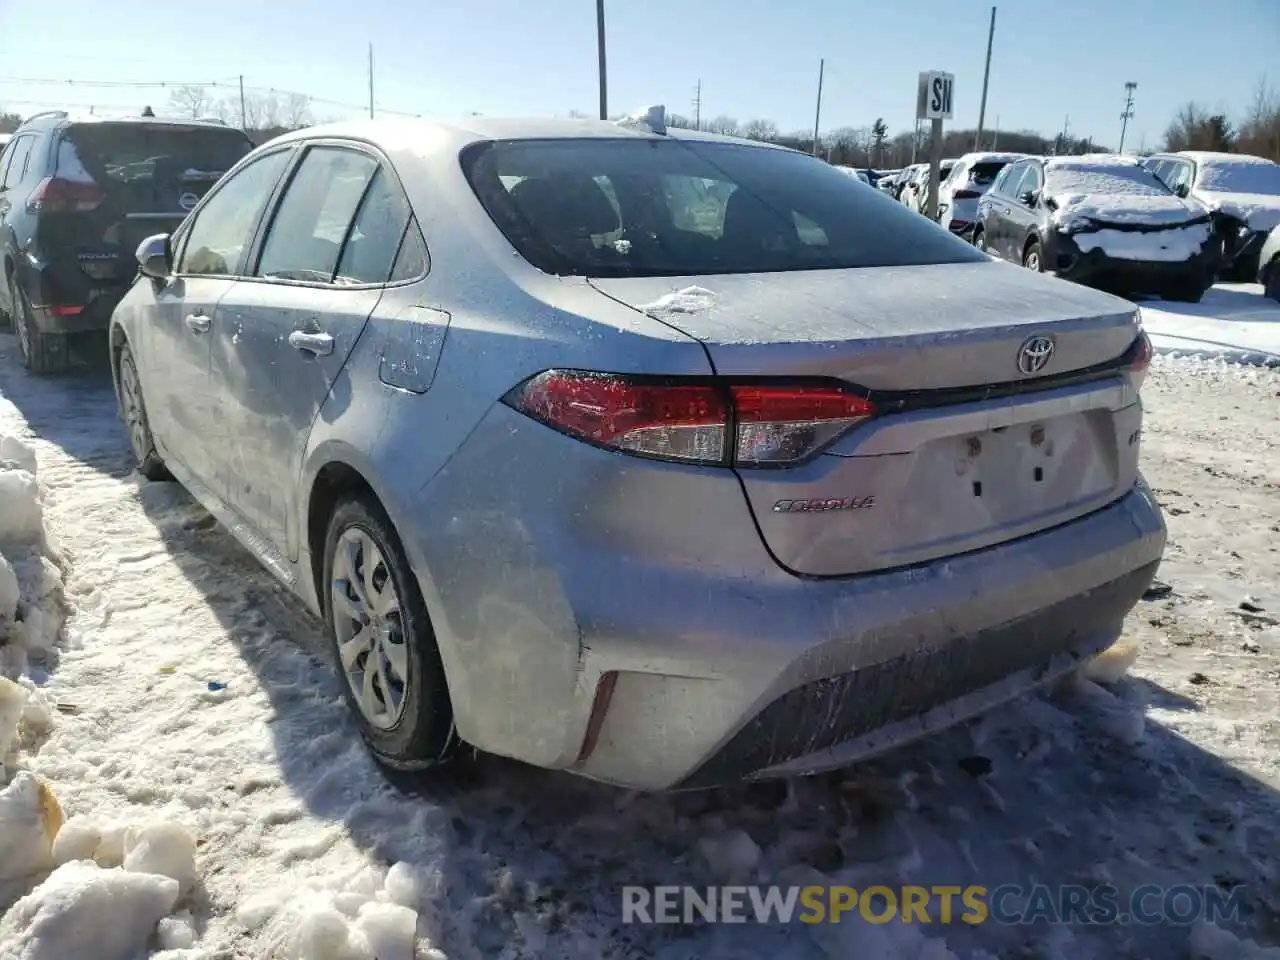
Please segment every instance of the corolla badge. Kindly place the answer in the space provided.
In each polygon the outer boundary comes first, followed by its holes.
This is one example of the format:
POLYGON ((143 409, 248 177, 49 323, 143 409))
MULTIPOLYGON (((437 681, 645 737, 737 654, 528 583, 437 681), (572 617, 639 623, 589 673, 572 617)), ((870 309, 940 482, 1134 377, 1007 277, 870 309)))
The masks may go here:
POLYGON ((1055 348, 1054 341, 1049 336, 1037 335, 1029 338, 1020 346, 1017 358, 1017 364, 1019 371, 1025 375, 1036 374, 1045 368, 1053 354, 1055 348))
POLYGON ((179 199, 179 206, 185 211, 190 212, 199 202, 200 198, 197 194, 190 192, 184 192, 179 199))

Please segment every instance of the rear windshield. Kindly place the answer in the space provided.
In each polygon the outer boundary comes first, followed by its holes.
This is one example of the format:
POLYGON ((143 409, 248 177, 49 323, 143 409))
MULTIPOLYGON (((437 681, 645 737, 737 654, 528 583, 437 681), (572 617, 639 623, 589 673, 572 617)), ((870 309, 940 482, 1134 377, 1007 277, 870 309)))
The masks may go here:
POLYGON ((143 183, 169 185, 185 181, 216 180, 253 148, 245 134, 233 129, 173 126, 136 123, 72 125, 66 132, 59 153, 59 174, 70 179, 93 180, 102 185, 143 183))
POLYGON ((607 277, 748 273, 982 261, 986 258, 962 240, 818 159, 779 149, 674 139, 518 140, 475 144, 463 152, 463 167, 482 205, 517 250, 534 265, 549 273, 607 277))
POLYGON ((999 161, 984 161, 973 164, 968 173, 968 178, 971 183, 980 186, 990 186, 1000 171, 1009 161, 1003 160, 999 161))
POLYGON ((1201 163, 1197 186, 1201 189, 1213 192, 1255 194, 1280 196, 1280 165, 1271 162, 1255 161, 1215 161, 1201 163))

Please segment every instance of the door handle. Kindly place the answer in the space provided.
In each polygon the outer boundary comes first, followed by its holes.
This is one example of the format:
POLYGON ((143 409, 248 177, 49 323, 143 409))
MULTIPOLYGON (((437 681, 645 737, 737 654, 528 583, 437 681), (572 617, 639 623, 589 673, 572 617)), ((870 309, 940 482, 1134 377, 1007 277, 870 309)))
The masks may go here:
POLYGON ((299 350, 317 356, 328 356, 334 351, 334 340, 332 336, 326 333, 309 332, 302 330, 294 330, 288 336, 288 341, 291 346, 299 350))
POLYGON ((190 314, 185 317, 185 322, 189 329, 198 334, 202 334, 208 332, 211 326, 211 318, 204 314, 190 314))

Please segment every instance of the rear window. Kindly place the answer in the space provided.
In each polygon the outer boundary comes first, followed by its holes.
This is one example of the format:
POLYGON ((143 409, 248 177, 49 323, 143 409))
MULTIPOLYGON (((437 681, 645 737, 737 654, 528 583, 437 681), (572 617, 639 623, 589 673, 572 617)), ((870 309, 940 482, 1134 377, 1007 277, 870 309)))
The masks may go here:
POLYGON ((229 128, 156 125, 138 123, 118 124, 103 123, 70 126, 59 149, 58 174, 68 179, 93 180, 104 186, 111 184, 175 185, 182 182, 215 181, 253 148, 244 133, 229 128))
POLYGON ((1207 191, 1280 196, 1280 164, 1259 160, 1215 161, 1201 163, 1197 184, 1199 188, 1207 191))
POLYGON ((1048 192, 1052 195, 1078 194, 1089 195, 1166 196, 1170 194, 1170 190, 1148 170, 1137 164, 1096 164, 1053 161, 1046 166, 1048 192))
POLYGON ((984 161, 973 164, 969 171, 968 176, 970 182, 979 186, 991 186, 999 172, 1007 165, 1009 161, 984 161))
POLYGON ((551 273, 606 277, 724 274, 985 261, 983 254, 879 192, 863 188, 853 178, 816 158, 777 149, 671 138, 662 140, 516 140, 475 144, 463 152, 463 168, 482 205, 517 250, 536 267, 551 273))

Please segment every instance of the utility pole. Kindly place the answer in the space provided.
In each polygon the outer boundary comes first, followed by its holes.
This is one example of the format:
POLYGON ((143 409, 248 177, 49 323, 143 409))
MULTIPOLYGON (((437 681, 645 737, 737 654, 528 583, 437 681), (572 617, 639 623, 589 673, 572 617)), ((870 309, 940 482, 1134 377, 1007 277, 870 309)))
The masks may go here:
POLYGON ((599 105, 599 119, 608 120, 607 95, 607 73, 604 5, 604 0, 596 0, 597 28, 598 61, 599 105))
POLYGON ((695 129, 700 131, 701 127, 700 121, 701 111, 701 81, 700 78, 697 82, 694 100, 693 103, 695 115, 695 129))
POLYGON ((993 5, 991 12, 989 32, 979 116, 975 138, 974 151, 981 150, 981 141, 984 124, 993 42, 997 8, 993 5))
POLYGON ((242 130, 247 130, 247 114, 243 75, 239 75, 239 92, 242 124, 241 126, 242 130))
POLYGON ((1121 115, 1122 123, 1122 130, 1118 152, 1122 154, 1124 147, 1124 143, 1127 130, 1127 123, 1134 115, 1133 109, 1134 93, 1138 84, 1135 82, 1125 82, 1126 96, 1125 108, 1121 115))
POLYGON ((368 72, 369 94, 369 115, 371 119, 375 117, 374 90, 374 59, 372 42, 368 43, 368 72))
POLYGON ((817 100, 817 104, 815 112, 815 119, 812 152, 813 156, 818 156, 819 146, 818 140, 821 108, 825 59, 820 59, 820 66, 818 82, 817 100))
POLYGON ((998 149, 998 139, 1000 127, 1000 118, 997 114, 993 135, 992 150, 995 151, 998 149))
POLYGON ((912 136, 911 165, 916 163, 918 149, 920 137, 920 119, 916 118, 912 136))

